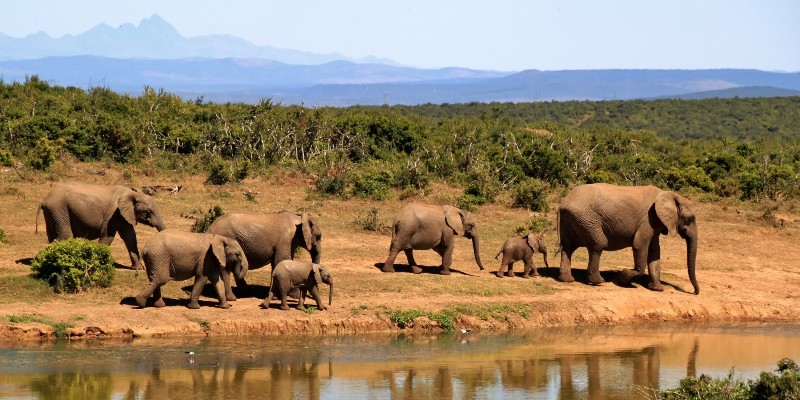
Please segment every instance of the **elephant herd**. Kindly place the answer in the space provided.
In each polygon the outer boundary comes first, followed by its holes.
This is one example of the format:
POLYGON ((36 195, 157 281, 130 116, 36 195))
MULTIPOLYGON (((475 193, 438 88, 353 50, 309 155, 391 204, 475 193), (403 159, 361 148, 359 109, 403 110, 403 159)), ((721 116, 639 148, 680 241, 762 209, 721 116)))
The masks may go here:
MULTIPOLYGON (((281 301, 281 309, 288 309, 287 296, 298 298, 298 308, 303 309, 305 294, 310 293, 320 309, 325 309, 317 287, 324 283, 330 286, 328 306, 333 296, 333 279, 328 268, 320 265, 322 233, 320 226, 310 214, 284 211, 268 214, 241 212, 226 213, 215 220, 205 233, 193 233, 166 228, 159 211, 150 196, 124 186, 103 186, 72 183, 55 185, 42 201, 36 215, 37 232, 39 211, 43 213, 49 242, 75 237, 98 240, 109 245, 118 232, 126 247, 134 269, 139 270, 143 261, 150 282, 135 298, 138 305, 143 308, 151 297, 156 308, 165 306, 159 289, 168 282, 195 278, 188 308, 199 308, 198 298, 206 283, 210 281, 216 290, 221 308, 228 308, 235 297, 231 288, 230 274, 243 294, 249 291, 245 276, 248 270, 260 268, 268 264, 273 265, 269 293, 260 307, 268 309, 273 296, 281 301), (158 229, 140 254, 134 228, 138 222, 158 229), (294 250, 301 247, 309 251, 312 262, 294 261, 294 250)), ((599 183, 577 186, 561 202, 556 216, 561 259, 559 281, 572 282, 571 257, 576 248, 585 247, 589 252, 588 281, 598 286, 604 281, 598 272, 601 252, 632 248, 635 268, 620 272, 620 281, 627 283, 634 277, 649 272, 649 289, 661 292, 659 235, 678 233, 686 242, 688 274, 696 295, 700 293, 695 271, 698 238, 695 216, 690 202, 678 194, 649 186, 625 187, 599 183)), ((410 204, 401 209, 394 222, 389 254, 382 268, 382 272, 394 272, 393 264, 400 251, 404 252, 413 273, 423 272, 414 261, 413 250, 433 250, 442 257, 440 273, 449 276, 456 236, 462 236, 471 240, 475 259, 480 269, 484 269, 480 256, 480 240, 472 214, 456 207, 410 204)), ((524 264, 523 277, 539 276, 532 260, 534 252, 540 252, 547 267, 547 249, 541 237, 530 235, 506 240, 496 257, 503 255, 497 277, 512 276, 513 263, 522 260, 524 264)))

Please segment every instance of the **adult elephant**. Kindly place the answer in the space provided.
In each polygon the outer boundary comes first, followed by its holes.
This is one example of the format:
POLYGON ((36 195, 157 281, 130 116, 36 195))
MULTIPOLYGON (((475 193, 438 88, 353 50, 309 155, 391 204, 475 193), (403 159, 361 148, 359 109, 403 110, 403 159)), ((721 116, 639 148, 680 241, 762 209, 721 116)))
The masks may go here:
POLYGON ((389 254, 382 269, 383 272, 394 272, 393 264, 399 252, 404 251, 413 273, 419 273, 423 270, 417 266, 413 256, 413 250, 425 250, 432 249, 442 256, 442 261, 440 273, 444 275, 449 275, 456 236, 463 236, 472 240, 474 256, 480 270, 485 269, 480 260, 479 249, 479 238, 474 221, 470 213, 449 205, 439 206, 416 204, 410 204, 402 208, 393 225, 393 234, 389 254))
MULTIPOLYGON (((319 225, 311 215, 307 213, 299 214, 285 211, 269 214, 262 214, 246 212, 233 212, 224 214, 215 220, 209 227, 207 232, 222 235, 236 240, 241 246, 247 258, 250 270, 257 269, 271 263, 274 268, 280 261, 294 259, 294 249, 300 247, 309 250, 313 263, 320 264, 322 249, 322 231, 319 225)), ((232 292, 229 274, 223 274, 226 296, 228 301, 235 301, 236 297, 232 292)), ((235 281, 238 287, 244 291, 248 291, 248 285, 244 278, 235 277, 235 281)))
POLYGON ((38 234, 38 225, 39 209, 44 217, 49 242, 76 237, 92 240, 99 239, 100 243, 109 245, 118 232, 124 243, 130 256, 132 269, 139 270, 141 263, 134 225, 141 223, 156 228, 159 232, 165 229, 159 210, 150 196, 123 186, 107 186, 74 183, 56 184, 40 203, 36 217, 36 230, 38 234))
POLYGON ((663 287, 660 281, 660 252, 659 235, 678 233, 686 242, 688 275, 694 288, 694 294, 700 294, 695 274, 698 236, 696 220, 690 201, 677 194, 651 186, 627 187, 598 183, 579 186, 574 189, 561 201, 558 212, 558 225, 561 250, 560 281, 569 282, 574 281, 571 271, 571 256, 578 247, 586 247, 589 254, 588 274, 590 283, 597 284, 604 282, 598 271, 601 253, 606 250, 612 251, 632 247, 634 258, 634 269, 623 271, 620 276, 623 283, 629 282, 632 277, 643 274, 647 266, 651 281, 648 286, 651 290, 662 291, 663 287))

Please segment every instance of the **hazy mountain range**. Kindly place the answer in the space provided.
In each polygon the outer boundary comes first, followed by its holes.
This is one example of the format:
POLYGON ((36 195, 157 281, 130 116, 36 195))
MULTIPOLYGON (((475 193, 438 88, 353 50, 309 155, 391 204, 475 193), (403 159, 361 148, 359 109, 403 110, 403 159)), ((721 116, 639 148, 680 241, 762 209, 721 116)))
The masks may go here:
POLYGON ((166 21, 155 15, 137 25, 125 24, 115 28, 102 24, 82 34, 53 38, 41 32, 17 39, 0 33, 0 77, 5 81, 23 81, 26 76, 35 75, 54 84, 86 88, 100 86, 135 95, 141 94, 145 85, 170 91, 189 99, 201 97, 209 101, 233 101, 256 102, 265 97, 286 104, 324 105, 445 103, 507 101, 589 100, 774 96, 800 96, 800 73, 781 73, 752 70, 605 70, 545 71, 529 70, 518 72, 481 71, 463 68, 423 69, 401 66, 392 61, 373 58, 352 59, 336 54, 320 54, 255 45, 240 38, 226 35, 211 35, 188 38, 182 36, 166 21))

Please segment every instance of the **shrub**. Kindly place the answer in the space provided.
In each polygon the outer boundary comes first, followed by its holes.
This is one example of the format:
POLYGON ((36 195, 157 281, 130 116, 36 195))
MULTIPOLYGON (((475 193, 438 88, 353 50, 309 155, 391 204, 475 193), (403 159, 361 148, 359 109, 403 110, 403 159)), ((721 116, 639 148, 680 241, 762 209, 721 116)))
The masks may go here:
POLYGON ((4 150, 0 150, 0 166, 9 167, 13 166, 14 165, 14 161, 12 153, 8 150, 6 149, 2 149, 4 150))
POLYGON ((391 232, 392 228, 391 226, 382 222, 379 217, 379 212, 378 208, 373 206, 365 217, 357 217, 354 222, 354 225, 364 230, 386 233, 391 232))
POLYGON ((41 171, 46 171, 56 162, 56 147, 46 138, 41 138, 36 143, 36 145, 29 149, 27 153, 26 164, 33 169, 41 171))
POLYGON ((549 210, 548 196, 550 192, 550 187, 546 182, 535 178, 526 178, 519 183, 513 190, 513 206, 518 207, 523 207, 533 211, 544 212, 549 210))
POLYGON ((113 259, 109 246, 93 242, 83 238, 74 238, 53 242, 41 251, 32 261, 32 268, 36 278, 46 280, 58 292, 76 293, 80 291, 85 291, 92 287, 110 287, 114 277, 113 259))
POLYGON ((225 163, 220 160, 214 160, 209 163, 208 176, 206 182, 210 183, 214 185, 223 185, 227 183, 231 180, 231 174, 225 163))
POLYGON ((206 232, 210 225, 219 217, 225 213, 219 205, 216 205, 211 208, 203 215, 195 220, 195 221, 191 228, 191 232, 202 233, 206 232))
POLYGON ((391 178, 388 172, 384 171, 365 174, 359 174, 354 178, 352 191, 355 196, 377 200, 384 200, 389 198, 390 192, 390 186, 391 178))
POLYGON ((0 243, 4 244, 8 244, 9 242, 9 241, 4 230, 0 228, 0 243))

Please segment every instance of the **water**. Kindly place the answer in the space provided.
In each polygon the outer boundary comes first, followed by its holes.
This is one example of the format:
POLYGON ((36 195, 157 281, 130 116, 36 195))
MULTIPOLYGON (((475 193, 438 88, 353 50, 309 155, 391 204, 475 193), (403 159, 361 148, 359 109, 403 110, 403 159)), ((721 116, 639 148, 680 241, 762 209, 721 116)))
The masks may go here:
POLYGON ((674 388, 684 376, 705 374, 724 377, 733 366, 736 375, 751 379, 764 370, 774 370, 779 358, 788 357, 800 361, 800 326, 778 325, 713 326, 670 325, 651 327, 609 327, 549 329, 507 334, 460 333, 434 336, 376 335, 314 337, 263 336, 249 337, 65 341, 53 342, 0 342, 0 398, 178 399, 268 398, 277 399, 424 399, 484 399, 639 399, 650 388, 674 388))

